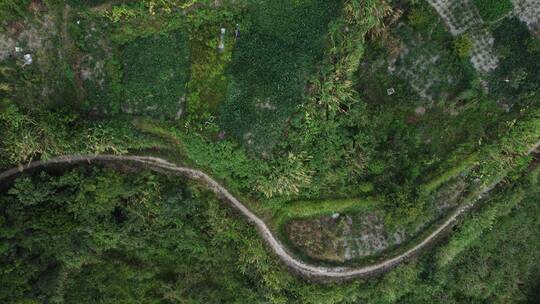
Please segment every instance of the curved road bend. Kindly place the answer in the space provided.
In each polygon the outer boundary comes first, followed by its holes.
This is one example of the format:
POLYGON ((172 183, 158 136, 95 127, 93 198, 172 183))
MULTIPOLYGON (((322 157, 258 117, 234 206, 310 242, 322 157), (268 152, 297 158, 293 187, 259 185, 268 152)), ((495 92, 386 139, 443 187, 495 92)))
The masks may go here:
MULTIPOLYGON (((204 183, 215 193, 243 215, 256 229, 265 242, 285 265, 292 271, 309 280, 320 282, 345 281, 357 278, 368 278, 387 271, 413 257, 447 232, 456 224, 458 218, 468 210, 480 199, 497 185, 499 181, 494 182, 483 191, 476 200, 454 211, 446 220, 419 243, 407 251, 389 259, 373 264, 356 268, 350 267, 329 267, 307 264, 291 254, 270 230, 265 223, 238 200, 225 188, 208 175, 202 171, 186 167, 180 167, 161 158, 141 156, 97 155, 72 155, 54 158, 44 161, 35 161, 21 168, 14 168, 0 173, 0 181, 13 177, 25 170, 43 167, 56 164, 68 164, 97 161, 102 162, 129 162, 142 164, 151 170, 159 172, 166 171, 179 174, 204 183)), ((529 151, 534 151, 540 146, 540 142, 529 151)))

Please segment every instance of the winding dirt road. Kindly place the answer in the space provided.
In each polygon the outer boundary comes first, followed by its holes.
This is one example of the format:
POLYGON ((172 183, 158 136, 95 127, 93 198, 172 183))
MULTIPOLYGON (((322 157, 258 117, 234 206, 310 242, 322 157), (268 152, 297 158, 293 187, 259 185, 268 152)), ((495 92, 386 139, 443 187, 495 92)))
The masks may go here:
MULTIPOLYGON (((300 260, 289 252, 268 227, 263 220, 258 217, 245 206, 226 189, 207 174, 199 170, 186 167, 180 167, 161 158, 141 156, 95 155, 70 155, 51 159, 44 161, 35 161, 23 167, 15 168, 0 173, 0 181, 14 177, 22 171, 46 167, 56 164, 67 164, 99 162, 112 162, 135 163, 157 172, 165 172, 179 174, 203 183, 232 207, 242 214, 256 229, 265 242, 285 265, 292 271, 309 280, 320 282, 346 281, 356 278, 368 278, 387 271, 413 257, 432 243, 438 238, 446 234, 456 223, 458 218, 471 208, 480 199, 497 185, 499 181, 494 182, 483 190, 475 200, 453 212, 446 220, 419 243, 405 252, 381 262, 356 268, 348 267, 327 267, 308 264, 300 260)), ((531 152, 538 148, 539 142, 531 152)))

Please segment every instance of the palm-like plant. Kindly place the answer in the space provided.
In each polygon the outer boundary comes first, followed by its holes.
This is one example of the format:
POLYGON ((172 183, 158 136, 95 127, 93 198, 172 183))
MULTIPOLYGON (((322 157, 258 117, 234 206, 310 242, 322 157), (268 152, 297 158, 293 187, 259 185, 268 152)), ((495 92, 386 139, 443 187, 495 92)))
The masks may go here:
POLYGON ((286 157, 286 161, 278 161, 274 167, 272 172, 268 178, 258 181, 256 189, 268 198, 278 195, 289 195, 298 194, 301 188, 309 186, 314 172, 307 168, 306 163, 312 158, 305 154, 297 154, 289 153, 286 157))

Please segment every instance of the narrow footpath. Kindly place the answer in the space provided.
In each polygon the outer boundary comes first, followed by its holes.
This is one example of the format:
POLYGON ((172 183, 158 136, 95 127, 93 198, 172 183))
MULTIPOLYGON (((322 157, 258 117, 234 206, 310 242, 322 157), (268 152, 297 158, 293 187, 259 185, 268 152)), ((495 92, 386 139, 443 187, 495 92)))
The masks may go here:
MULTIPOLYGON (((498 180, 485 188, 475 200, 455 210, 447 219, 416 245, 403 253, 375 264, 358 267, 328 267, 309 264, 302 261, 289 252, 268 227, 265 222, 252 212, 225 188, 208 175, 200 170, 178 166, 162 158, 142 156, 98 155, 70 155, 50 159, 45 161, 34 161, 23 167, 14 168, 0 173, 0 182, 14 177, 26 170, 44 168, 52 165, 100 162, 98 163, 108 162, 112 163, 116 162, 129 163, 141 165, 150 170, 160 173, 166 172, 181 175, 202 182, 225 202, 244 216, 246 220, 256 228, 259 234, 270 248, 285 265, 293 272, 309 280, 319 282, 328 282, 345 281, 357 278, 368 278, 386 272, 417 255, 440 237, 447 234, 453 226, 457 223, 457 219, 473 207, 476 202, 493 190, 500 181, 498 180)), ((528 151, 532 153, 540 147, 540 142, 528 151)))

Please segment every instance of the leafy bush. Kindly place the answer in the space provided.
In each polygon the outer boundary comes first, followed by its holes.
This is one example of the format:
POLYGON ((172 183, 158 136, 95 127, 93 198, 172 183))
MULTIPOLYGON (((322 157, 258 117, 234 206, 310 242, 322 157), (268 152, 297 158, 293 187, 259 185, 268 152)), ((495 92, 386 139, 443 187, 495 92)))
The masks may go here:
POLYGON ((268 169, 265 163, 259 160, 250 159, 246 154, 245 150, 236 143, 225 141, 212 142, 207 140, 201 136, 196 134, 185 134, 180 137, 183 144, 187 157, 200 166, 204 168, 208 168, 216 177, 225 181, 228 186, 230 185, 235 191, 252 192, 257 178, 258 180, 268 169))
POLYGON ((469 57, 471 51, 473 46, 473 42, 469 34, 463 34, 456 38, 454 42, 454 47, 456 51, 456 52, 461 58, 465 58, 469 57))
POLYGON ((228 188, 236 191, 247 192, 251 192, 254 188, 257 179, 261 179, 264 173, 268 172, 268 168, 263 161, 255 159, 250 159, 247 155, 245 150, 235 142, 227 141, 210 141, 199 134, 194 132, 185 133, 172 126, 147 120, 140 120, 135 123, 135 127, 139 129, 140 131, 154 135, 174 144, 177 149, 176 153, 181 154, 182 158, 181 161, 187 161, 193 164, 197 167, 202 168, 208 172, 214 177, 225 182, 228 188))
POLYGON ((407 24, 411 26, 416 31, 424 35, 428 34, 442 43, 447 41, 449 37, 448 31, 435 9, 425 1, 414 1, 414 3, 409 3, 409 9, 405 10, 405 15, 407 19, 407 24))
POLYGON ((137 10, 127 5, 117 5, 119 6, 115 6, 110 10, 105 13, 105 15, 111 22, 116 23, 136 16, 138 12, 137 10))

